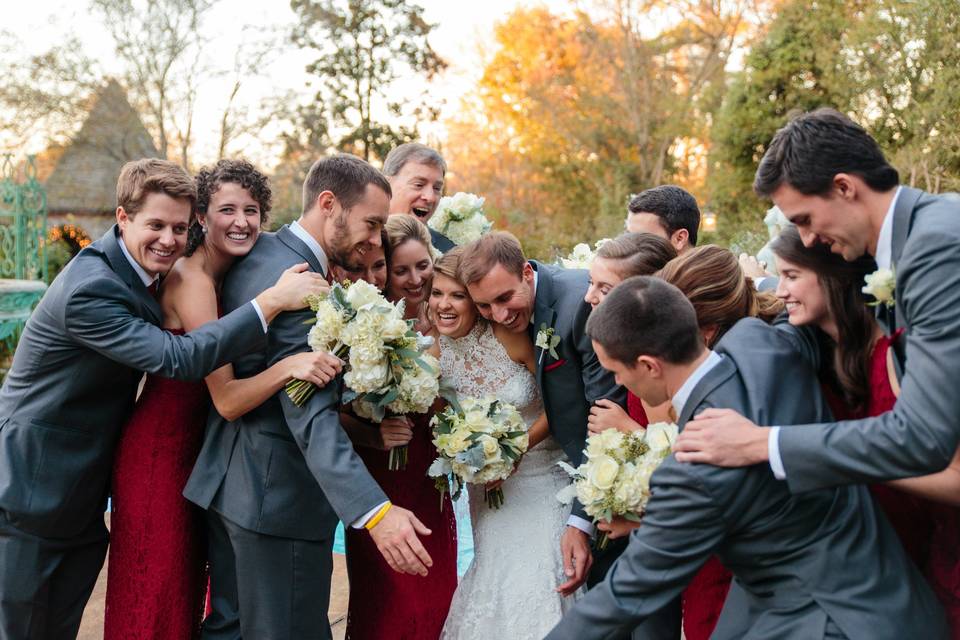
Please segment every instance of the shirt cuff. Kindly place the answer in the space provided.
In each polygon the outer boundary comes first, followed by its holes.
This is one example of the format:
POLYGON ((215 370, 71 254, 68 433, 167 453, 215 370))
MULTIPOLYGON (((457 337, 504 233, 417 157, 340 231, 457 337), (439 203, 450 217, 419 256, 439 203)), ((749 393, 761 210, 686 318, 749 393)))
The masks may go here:
POLYGON ((574 515, 570 515, 567 522, 567 526, 571 526, 584 532, 589 536, 593 536, 595 529, 593 523, 578 516, 574 515))
POLYGON ((381 503, 350 524, 351 528, 358 529, 362 529, 371 518, 376 515, 381 508, 389 502, 386 501, 381 503))
POLYGON ((261 308, 255 299, 250 302, 251 303, 261 322, 262 327, 265 334, 266 334, 268 330, 268 326, 261 308))
POLYGON ((769 463, 775 477, 779 480, 785 480, 786 475, 779 449, 779 438, 780 426, 772 426, 768 436, 768 453, 769 463))

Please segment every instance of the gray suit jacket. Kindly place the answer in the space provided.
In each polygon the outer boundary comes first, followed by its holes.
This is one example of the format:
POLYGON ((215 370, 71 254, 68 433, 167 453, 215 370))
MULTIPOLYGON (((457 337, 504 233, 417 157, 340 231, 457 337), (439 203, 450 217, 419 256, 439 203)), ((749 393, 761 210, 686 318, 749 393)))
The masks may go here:
POLYGON ((442 253, 446 253, 457 246, 452 240, 440 232, 428 227, 430 234, 432 243, 435 248, 442 253))
MULTIPOLYGON (((611 569, 605 582, 586 594, 548 637, 554 639, 617 638, 677 596, 708 558, 715 553, 737 577, 713 638, 818 639, 838 631, 850 638, 892 639, 908 637, 943 638, 948 636, 943 614, 932 592, 904 552, 892 528, 876 508, 866 488, 855 486, 791 495, 784 483, 777 481, 766 464, 734 469, 679 463, 671 455, 652 476, 650 501, 642 525, 632 533, 628 548, 611 569)), ((694 414, 708 407, 732 408, 759 422, 827 419, 829 415, 814 374, 781 334, 759 320, 746 319, 734 326, 717 346, 724 359, 695 386, 678 419, 681 429, 694 414)))
POLYGON ((587 433, 587 421, 591 406, 599 399, 608 398, 626 408, 626 390, 615 383, 614 376, 602 368, 584 329, 592 307, 583 300, 588 286, 587 271, 565 269, 535 261, 529 261, 537 273, 535 309, 530 335, 534 342, 541 325, 552 327, 561 340, 555 350, 559 358, 553 358, 549 352, 536 348, 536 379, 542 395, 551 433, 575 467, 580 463, 587 433))
POLYGON ((142 372, 183 379, 199 379, 217 367, 264 343, 261 322, 251 304, 239 305, 237 311, 182 337, 160 329, 162 312, 120 249, 116 226, 79 253, 55 279, 27 323, 0 394, 0 506, 15 527, 45 537, 66 538, 79 532, 104 513, 114 451, 122 426, 131 411, 142 372))
POLYGON ((892 328, 906 329, 906 367, 901 384, 901 393, 894 409, 880 416, 859 420, 780 429, 779 441, 780 451, 791 491, 798 492, 843 484, 879 481, 926 474, 945 468, 960 443, 960 395, 956 388, 960 375, 960 205, 956 198, 930 195, 904 186, 894 209, 892 259, 896 275, 895 311, 892 328))
MULTIPOLYGON (((361 462, 339 421, 340 379, 315 392, 303 407, 294 406, 284 390, 236 421, 226 422, 212 408, 202 449, 183 495, 205 509, 212 508, 240 526, 267 535, 306 540, 323 540, 333 535, 338 518, 349 524, 388 499, 361 462)), ((232 267, 223 285, 221 304, 226 312, 274 283, 284 269, 306 261, 314 272, 323 272, 315 254, 285 226, 276 233, 262 233, 253 250, 232 267)), ((252 377, 287 356, 308 350, 306 322, 313 314, 308 310, 280 314, 269 326, 266 348, 233 362, 237 377, 252 377)))

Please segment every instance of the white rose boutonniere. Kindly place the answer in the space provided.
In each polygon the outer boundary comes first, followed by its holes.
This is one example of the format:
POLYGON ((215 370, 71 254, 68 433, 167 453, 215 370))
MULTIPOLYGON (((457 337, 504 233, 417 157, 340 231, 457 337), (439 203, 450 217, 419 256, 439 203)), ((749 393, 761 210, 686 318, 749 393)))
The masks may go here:
POLYGON ((539 360, 542 364, 543 354, 548 351, 555 360, 560 358, 555 348, 560 344, 561 340, 559 336, 555 335, 555 331, 553 327, 547 327, 545 323, 542 323, 536 337, 535 346, 541 349, 539 360))
POLYGON ((875 305, 883 304, 888 307, 893 307, 895 304, 894 296, 896 283, 894 271, 889 269, 878 269, 878 270, 864 277, 865 285, 862 289, 863 293, 873 296, 876 300, 875 305))

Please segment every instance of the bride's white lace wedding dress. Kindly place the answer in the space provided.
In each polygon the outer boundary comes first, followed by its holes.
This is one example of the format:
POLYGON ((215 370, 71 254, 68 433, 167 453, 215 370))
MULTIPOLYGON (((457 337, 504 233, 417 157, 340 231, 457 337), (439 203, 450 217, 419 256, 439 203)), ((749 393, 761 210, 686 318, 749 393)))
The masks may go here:
MULTIPOLYGON (((498 511, 487 507, 482 486, 468 485, 470 514, 473 528, 475 557, 455 592, 441 638, 455 640, 506 638, 513 640, 538 640, 544 637, 573 603, 573 598, 564 598, 555 592, 555 587, 565 581, 559 543, 570 510, 556 499, 556 493, 571 481, 556 463, 565 457, 560 447, 549 437, 525 454, 516 473, 503 484, 504 504, 498 511)), ((479 319, 469 334, 455 340, 440 336, 442 382, 462 397, 481 397, 490 395, 516 406, 529 427, 543 410, 535 378, 524 366, 512 361, 487 322, 479 319)))

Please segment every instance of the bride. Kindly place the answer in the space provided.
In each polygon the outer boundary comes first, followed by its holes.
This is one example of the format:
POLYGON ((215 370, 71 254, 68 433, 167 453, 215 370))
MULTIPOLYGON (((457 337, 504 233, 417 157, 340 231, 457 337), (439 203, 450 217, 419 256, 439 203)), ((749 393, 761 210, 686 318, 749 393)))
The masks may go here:
POLYGON ((483 639, 494 637, 538 640, 548 633, 573 603, 573 598, 563 599, 554 588, 565 579, 558 544, 570 509, 557 501, 556 493, 569 483, 569 477, 555 463, 566 458, 561 449, 551 438, 535 378, 534 349, 527 334, 504 331, 480 318, 465 287, 455 279, 460 251, 456 249, 446 254, 435 265, 429 308, 438 333, 442 382, 462 397, 494 396, 517 407, 529 428, 529 449, 519 462, 512 476, 501 483, 505 501, 497 511, 486 506, 484 486, 468 485, 469 503, 474 541, 474 559, 455 592, 441 638, 454 640, 483 639))

